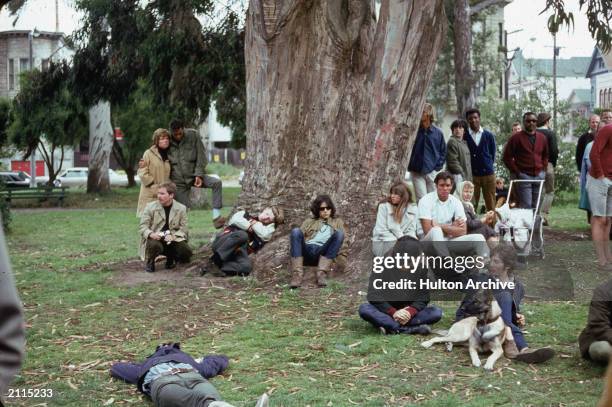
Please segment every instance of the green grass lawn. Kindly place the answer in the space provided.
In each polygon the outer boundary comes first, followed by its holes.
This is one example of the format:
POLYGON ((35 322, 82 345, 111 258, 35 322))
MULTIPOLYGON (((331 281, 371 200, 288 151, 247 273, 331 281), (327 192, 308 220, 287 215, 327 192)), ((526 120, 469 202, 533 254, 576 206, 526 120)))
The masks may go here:
MULTIPOLYGON (((311 289, 293 293, 281 283, 269 287, 251 278, 211 279, 177 272, 175 280, 129 286, 121 284, 115 263, 137 257, 137 219, 131 206, 112 205, 117 209, 103 209, 105 201, 93 201, 95 210, 53 210, 15 211, 7 240, 16 279, 27 314, 27 359, 13 388, 52 388, 54 398, 11 400, 7 405, 28 406, 61 406, 152 405, 132 386, 109 378, 108 370, 112 361, 146 358, 161 341, 180 341, 184 349, 195 356, 218 352, 230 356, 230 368, 221 376, 211 380, 229 402, 250 407, 262 391, 270 392, 272 406, 404 406, 416 404, 427 406, 593 406, 601 392, 603 369, 580 359, 575 341, 586 319, 587 307, 585 301, 527 302, 524 307, 528 322, 526 337, 532 346, 553 345, 559 356, 545 365, 529 366, 501 359, 492 373, 471 367, 466 349, 458 348, 448 355, 440 346, 425 351, 419 346, 422 336, 382 336, 355 315, 358 305, 365 300, 358 286, 336 281, 324 290, 311 289)), ((580 264, 586 246, 551 245, 548 260, 566 268, 589 267, 580 264)), ((190 229, 196 246, 208 242, 213 233, 209 210, 190 211, 190 229)), ((570 209, 556 208, 552 214, 554 228, 580 226, 577 213, 566 214, 570 209)), ((446 315, 438 327, 448 328, 457 302, 441 303, 446 315)))

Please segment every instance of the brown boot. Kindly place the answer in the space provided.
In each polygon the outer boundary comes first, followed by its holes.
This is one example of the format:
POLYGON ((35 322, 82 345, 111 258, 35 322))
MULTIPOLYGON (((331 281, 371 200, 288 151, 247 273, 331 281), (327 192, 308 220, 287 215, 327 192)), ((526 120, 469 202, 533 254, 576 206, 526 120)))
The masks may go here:
POLYGON ((322 256, 319 257, 318 269, 316 275, 317 285, 320 287, 327 287, 327 274, 331 267, 332 260, 322 256))
POLYGON ((224 226, 226 222, 226 218, 222 216, 218 216, 217 218, 213 219, 213 225, 215 229, 219 229, 223 227, 224 226))
POLYGON ((298 288, 302 285, 304 271, 303 262, 303 257, 291 257, 291 263, 292 275, 291 280, 289 286, 292 289, 298 288))
POLYGON ((503 344, 503 346, 504 356, 509 359, 515 359, 519 352, 515 342, 514 340, 506 340, 503 344))

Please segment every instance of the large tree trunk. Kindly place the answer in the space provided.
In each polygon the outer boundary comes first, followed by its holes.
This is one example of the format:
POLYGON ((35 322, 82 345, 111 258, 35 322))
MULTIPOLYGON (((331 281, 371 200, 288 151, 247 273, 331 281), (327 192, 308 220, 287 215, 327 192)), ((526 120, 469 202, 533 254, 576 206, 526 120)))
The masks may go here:
POLYGON ((455 0, 454 19, 453 29, 454 33, 454 55, 455 77, 455 89, 458 115, 462 116, 467 109, 474 107, 476 102, 475 89, 475 76, 472 69, 471 60, 471 50, 472 42, 470 6, 468 0, 455 0))
MULTIPOLYGON (((247 79, 247 154, 245 180, 238 204, 254 211, 270 204, 280 204, 285 208, 286 224, 282 231, 310 216, 307 207, 316 194, 330 194, 338 209, 337 213, 348 224, 350 248, 349 271, 363 271, 370 252, 370 239, 378 198, 385 193, 393 180, 403 178, 429 84, 446 27, 446 20, 441 0, 383 0, 377 22, 373 0, 251 0, 247 16, 245 51, 247 79)), ((256 273, 262 273, 286 262, 288 255, 288 238, 276 238, 255 258, 256 273)))
POLYGON ((110 191, 110 185, 108 172, 109 164, 109 160, 113 145, 113 131, 111 123, 110 107, 110 103, 102 101, 89 109, 89 149, 87 193, 91 193, 106 192, 110 191))

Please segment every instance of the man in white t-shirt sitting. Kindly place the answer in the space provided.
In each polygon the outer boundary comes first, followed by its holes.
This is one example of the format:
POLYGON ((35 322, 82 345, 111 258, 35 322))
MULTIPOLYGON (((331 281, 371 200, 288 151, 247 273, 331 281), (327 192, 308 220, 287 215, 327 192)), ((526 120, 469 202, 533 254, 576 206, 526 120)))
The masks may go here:
POLYGON ((418 203, 418 213, 423 233, 422 242, 431 242, 429 246, 425 243, 425 251, 432 251, 437 255, 443 257, 454 255, 471 255, 487 257, 489 253, 485 238, 480 234, 467 234, 466 217, 462 203, 451 194, 453 187, 453 177, 451 173, 444 171, 437 174, 434 180, 436 190, 425 195, 418 203))

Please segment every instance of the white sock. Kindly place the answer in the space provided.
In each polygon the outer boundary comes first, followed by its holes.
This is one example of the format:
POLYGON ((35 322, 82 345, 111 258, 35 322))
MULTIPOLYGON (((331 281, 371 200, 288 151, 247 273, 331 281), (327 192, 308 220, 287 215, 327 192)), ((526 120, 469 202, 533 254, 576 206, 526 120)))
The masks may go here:
POLYGON ((213 208, 212 216, 214 220, 215 219, 217 218, 221 215, 220 213, 220 209, 213 208))

